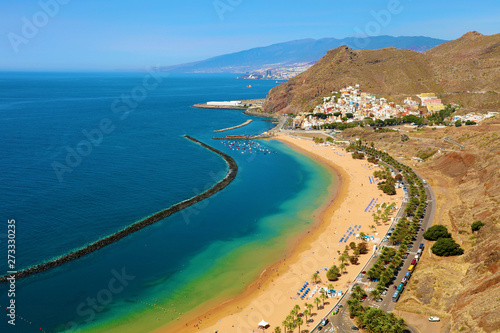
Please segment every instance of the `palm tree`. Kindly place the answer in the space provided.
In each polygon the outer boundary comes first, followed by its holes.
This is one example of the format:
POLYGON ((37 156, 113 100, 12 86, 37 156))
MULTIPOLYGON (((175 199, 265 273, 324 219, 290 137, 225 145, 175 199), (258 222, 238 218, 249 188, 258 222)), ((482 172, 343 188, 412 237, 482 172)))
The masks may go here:
POLYGON ((287 322, 288 324, 287 320, 285 320, 282 322, 283 330, 285 333, 286 333, 287 329, 287 322))
POLYGON ((354 292, 358 294, 362 295, 364 294, 364 290, 363 289, 360 285, 356 285, 353 289, 354 292))
POLYGON ((298 326, 299 330, 299 333, 300 333, 300 327, 303 323, 303 321, 301 317, 299 317, 295 320, 295 324, 298 326))
POLYGON ((299 313, 301 309, 300 310, 300 306, 296 304, 293 309, 294 310, 295 310, 297 314, 299 313))
POLYGON ((308 309, 305 309, 303 313, 305 317, 306 321, 307 324, 308 320, 307 318, 310 314, 310 313, 308 309))
POLYGON ((275 327, 274 332, 275 333, 281 333, 281 328, 279 327, 275 327))
POLYGON ((297 312, 295 309, 292 309, 290 313, 290 315, 292 318, 292 319, 296 317, 298 313, 297 312))
POLYGON ((380 293, 378 289, 374 289, 371 293, 371 295, 373 298, 375 300, 379 298, 380 298, 380 293))
POLYGON ((312 314, 313 305, 308 303, 306 303, 306 306, 309 311, 310 314, 312 314))
POLYGON ((339 261, 343 264, 348 260, 349 255, 345 253, 344 253, 339 257, 339 261))
POLYGON ((329 298, 328 297, 324 291, 323 288, 320 293, 320 297, 323 302, 323 309, 324 307, 324 306, 325 302, 324 304, 325 299, 329 298))
POLYGON ((339 266, 341 272, 344 273, 346 270, 346 265, 343 263, 342 262, 339 266))
POLYGON ((320 280, 319 275, 318 273, 314 273, 311 278, 312 278, 312 280, 316 285, 320 280))
POLYGON ((317 310, 319 310, 319 305, 321 302, 321 301, 317 296, 314 300, 314 302, 317 306, 317 310))
POLYGON ((290 321, 292 322, 288 322, 287 325, 288 330, 293 332, 296 326, 294 321, 290 321))

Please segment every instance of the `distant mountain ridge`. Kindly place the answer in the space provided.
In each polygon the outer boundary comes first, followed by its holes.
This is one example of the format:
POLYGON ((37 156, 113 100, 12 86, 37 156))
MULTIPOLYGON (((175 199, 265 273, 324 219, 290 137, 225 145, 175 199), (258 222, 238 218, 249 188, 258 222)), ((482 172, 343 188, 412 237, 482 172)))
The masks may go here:
POLYGON ((413 95, 424 92, 436 92, 446 102, 453 102, 492 111, 500 106, 500 34, 492 35, 483 35, 477 32, 470 32, 456 40, 444 43, 423 53, 405 49, 397 49, 393 47, 371 50, 354 50, 344 45, 331 50, 311 68, 286 82, 274 88, 269 93, 263 109, 267 112, 292 113, 311 110, 317 103, 317 99, 349 85, 360 84, 364 91, 388 97, 396 101, 401 101, 404 96, 413 95))
POLYGON ((272 68, 284 65, 289 65, 298 63, 315 62, 322 58, 330 49, 334 49, 344 44, 354 50, 367 49, 376 49, 388 47, 395 47, 401 49, 407 49, 422 52, 430 49, 445 42, 444 40, 420 36, 406 37, 376 36, 363 38, 350 37, 342 39, 331 38, 315 39, 304 39, 270 45, 265 47, 260 47, 229 54, 218 56, 202 61, 166 67, 162 67, 162 71, 192 73, 216 73, 220 72, 235 73, 242 73, 249 72, 265 68, 272 68))

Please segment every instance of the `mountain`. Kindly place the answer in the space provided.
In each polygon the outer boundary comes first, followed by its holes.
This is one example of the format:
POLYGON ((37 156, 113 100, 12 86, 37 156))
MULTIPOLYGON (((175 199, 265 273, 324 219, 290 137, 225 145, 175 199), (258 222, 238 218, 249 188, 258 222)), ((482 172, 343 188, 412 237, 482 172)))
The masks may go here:
POLYGON ((409 49, 417 51, 424 51, 432 48, 445 42, 445 40, 419 36, 417 37, 405 37, 378 36, 374 37, 358 38, 352 37, 341 39, 329 38, 317 39, 305 39, 276 44, 265 47, 261 47, 215 57, 202 61, 161 68, 165 71, 193 73, 194 72, 204 73, 213 72, 243 73, 266 68, 272 68, 284 65, 289 65, 299 63, 315 62, 325 55, 328 50, 338 47, 342 45, 346 45, 353 49, 377 49, 391 46, 402 49, 409 49))
POLYGON ((500 88, 500 34, 488 36, 475 32, 470 32, 456 40, 441 44, 422 53, 393 47, 378 49, 355 50, 345 45, 331 50, 311 68, 285 83, 272 89, 269 93, 264 108, 266 112, 294 113, 309 110, 317 104, 317 99, 349 85, 359 84, 364 91, 385 96, 400 103, 405 96, 426 92, 436 92, 446 102, 454 102, 469 106, 480 106, 487 109, 494 109, 500 106, 498 95, 500 88))

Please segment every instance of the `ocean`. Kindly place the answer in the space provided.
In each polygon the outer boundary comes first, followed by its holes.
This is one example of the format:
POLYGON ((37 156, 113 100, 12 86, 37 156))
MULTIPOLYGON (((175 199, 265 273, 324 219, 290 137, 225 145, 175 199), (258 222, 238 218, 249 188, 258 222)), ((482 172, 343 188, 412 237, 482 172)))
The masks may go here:
POLYGON ((8 296, 9 284, 0 285, 0 305, 6 307, 15 299, 16 326, 9 325, 7 315, 0 322, 0 332, 83 332, 87 331, 146 332, 199 309, 238 294, 268 266, 285 255, 291 239, 302 233, 314 223, 313 212, 325 202, 333 179, 326 168, 277 141, 261 141, 238 147, 238 143, 214 140, 212 136, 262 133, 274 126, 269 120, 245 115, 239 110, 212 110, 191 108, 192 104, 214 100, 234 100, 262 98, 278 83, 274 81, 251 81, 252 88, 247 88, 248 82, 227 74, 170 75, 163 73, 0 73, 0 140, 2 148, 0 182, 0 202, 3 222, 0 229, 0 272, 12 270, 7 261, 8 221, 15 219, 15 271, 38 264, 80 248, 172 205, 202 192, 223 178, 228 168, 221 157, 184 138, 187 134, 232 156, 240 167, 236 179, 218 194, 87 256, 40 274, 15 281, 15 296, 8 296), (211 131, 240 124, 248 119, 254 120, 248 126, 215 135, 211 131))

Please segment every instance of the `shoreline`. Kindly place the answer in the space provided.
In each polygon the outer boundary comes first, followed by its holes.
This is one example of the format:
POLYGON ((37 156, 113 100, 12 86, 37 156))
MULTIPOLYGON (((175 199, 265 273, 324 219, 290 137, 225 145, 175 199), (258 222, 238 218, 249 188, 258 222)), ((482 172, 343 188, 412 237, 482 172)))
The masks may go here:
MULTIPOLYGON (((279 326, 294 305, 303 301, 293 299, 289 292, 305 281, 309 281, 312 267, 305 268, 308 261, 328 268, 332 265, 337 256, 336 249, 342 249, 346 244, 338 244, 331 238, 340 238, 340 233, 336 236, 337 228, 346 229, 348 224, 343 225, 338 215, 346 219, 350 211, 343 206, 353 193, 353 187, 359 183, 347 166, 357 164, 356 172, 372 175, 373 171, 361 164, 368 162, 351 160, 349 155, 344 155, 345 163, 334 161, 314 150, 329 149, 325 147, 318 149, 304 149, 313 145, 311 141, 303 139, 293 139, 287 136, 279 135, 276 139, 290 146, 301 154, 305 155, 326 167, 338 180, 335 191, 329 188, 330 195, 324 204, 314 212, 315 223, 301 234, 288 241, 287 249, 284 258, 270 265, 239 295, 228 300, 211 303, 218 304, 210 309, 210 304, 193 312, 186 321, 179 323, 170 323, 153 331, 158 333, 163 332, 212 332, 216 330, 220 332, 236 331, 241 332, 251 332, 263 318, 273 326, 279 326), (279 282, 280 277, 284 282, 279 282), (284 295, 289 296, 288 300, 284 295)), ((351 285, 360 269, 371 256, 367 254, 361 256, 359 264, 350 266, 347 274, 342 275, 339 281, 333 282, 338 290, 346 290, 351 285)), ((325 309, 319 310, 314 318, 320 318, 329 311, 332 303, 325 303, 325 309)), ((374 223, 368 213, 369 217, 364 220, 362 232, 368 233, 367 223, 374 223)), ((369 192, 370 196, 379 197, 380 192, 374 185, 369 192)), ((387 231, 389 224, 385 226, 378 226, 376 231, 387 231)), ((354 202, 355 207, 362 207, 365 203, 354 202)), ((401 202, 392 198, 383 198, 387 201, 401 202)), ((316 321, 310 325, 309 329, 317 325, 316 321)), ((336 301, 339 297, 327 301, 336 301)), ((361 192, 368 192, 363 188, 361 192)), ((304 329, 309 325, 303 325, 304 329)), ((336 152, 341 150, 337 147, 336 152)), ((348 222, 353 224, 354 220, 348 222)), ((327 280, 322 276, 322 280, 327 280)))
MULTIPOLYGON (((332 185, 336 190, 329 188, 330 195, 322 206, 315 210, 313 217, 315 222, 312 226, 300 234, 288 240, 288 243, 284 258, 277 261, 266 267, 261 273, 257 279, 250 283, 242 293, 230 299, 222 300, 214 300, 215 306, 208 305, 198 310, 194 310, 187 322, 177 323, 169 323, 153 331, 155 333, 179 332, 192 333, 201 331, 192 325, 199 323, 199 318, 214 317, 205 321, 210 326, 217 323, 217 318, 231 316, 235 312, 233 308, 241 309, 250 304, 256 296, 255 293, 265 289, 268 285, 272 283, 274 278, 286 272, 287 268, 285 265, 293 264, 297 259, 298 251, 308 246, 310 239, 316 238, 320 236, 323 230, 321 230, 321 221, 324 215, 336 209, 340 202, 336 199, 347 193, 346 188, 343 184, 349 181, 346 174, 341 170, 337 170, 330 165, 325 164, 320 158, 310 153, 298 150, 295 146, 289 145, 296 151, 310 158, 326 167, 337 180, 337 183, 332 185)), ((272 138, 282 142, 277 138, 272 138)))

